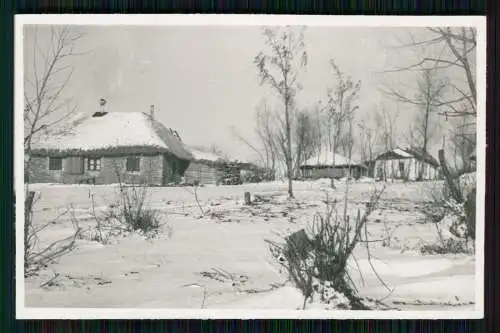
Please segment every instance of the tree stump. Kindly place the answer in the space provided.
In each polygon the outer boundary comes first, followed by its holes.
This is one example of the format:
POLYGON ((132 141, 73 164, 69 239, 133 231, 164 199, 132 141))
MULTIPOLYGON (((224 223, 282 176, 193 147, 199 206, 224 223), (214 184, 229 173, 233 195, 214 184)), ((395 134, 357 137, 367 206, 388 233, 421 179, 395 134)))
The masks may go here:
POLYGON ((246 191, 248 192, 244 192, 244 201, 245 205, 251 205, 251 199, 250 192, 246 191))

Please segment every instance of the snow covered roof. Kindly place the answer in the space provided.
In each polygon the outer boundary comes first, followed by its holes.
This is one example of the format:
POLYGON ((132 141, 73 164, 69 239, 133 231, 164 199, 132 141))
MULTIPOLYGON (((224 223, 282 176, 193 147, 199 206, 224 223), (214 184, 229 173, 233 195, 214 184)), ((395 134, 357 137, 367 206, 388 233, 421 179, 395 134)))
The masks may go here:
POLYGON ((415 158, 419 160, 424 161, 435 166, 439 166, 438 161, 431 155, 427 152, 425 152, 420 149, 415 147, 403 148, 397 148, 387 151, 379 155, 375 160, 387 160, 396 159, 415 158))
POLYGON ((183 143, 168 129, 160 122, 141 112, 112 112, 96 117, 89 117, 83 120, 68 133, 50 137, 33 144, 32 153, 62 155, 74 154, 107 153, 117 152, 130 153, 145 153, 168 152, 182 159, 192 160, 192 155, 183 143))
POLYGON ((393 153, 405 158, 411 158, 412 156, 413 155, 404 150, 400 148, 396 148, 392 150, 392 154, 393 153))
MULTIPOLYGON (((322 153, 307 160, 302 166, 303 167, 327 166, 332 166, 334 161, 333 158, 334 154, 332 152, 324 151, 322 153)), ((335 166, 341 167, 351 165, 351 166, 356 165, 361 165, 360 163, 336 153, 335 156, 335 166)))
POLYGON ((384 152, 377 156, 376 160, 399 159, 410 158, 414 156, 402 148, 396 148, 391 150, 384 152))
POLYGON ((192 155, 194 160, 199 161, 213 162, 213 163, 217 162, 221 162, 224 161, 224 158, 218 155, 200 148, 193 147, 189 147, 188 149, 192 155))

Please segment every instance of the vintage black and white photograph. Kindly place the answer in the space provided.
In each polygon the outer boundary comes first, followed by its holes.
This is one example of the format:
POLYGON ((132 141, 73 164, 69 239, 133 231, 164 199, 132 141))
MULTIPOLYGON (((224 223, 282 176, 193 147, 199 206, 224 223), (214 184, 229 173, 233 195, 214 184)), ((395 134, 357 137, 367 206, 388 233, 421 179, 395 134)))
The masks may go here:
POLYGON ((368 318, 480 318, 483 314, 485 107, 485 19, 481 17, 295 17, 216 15, 143 15, 114 17, 103 15, 35 15, 16 18, 16 176, 17 318, 84 318, 90 314, 104 318, 209 318, 213 317, 368 318))

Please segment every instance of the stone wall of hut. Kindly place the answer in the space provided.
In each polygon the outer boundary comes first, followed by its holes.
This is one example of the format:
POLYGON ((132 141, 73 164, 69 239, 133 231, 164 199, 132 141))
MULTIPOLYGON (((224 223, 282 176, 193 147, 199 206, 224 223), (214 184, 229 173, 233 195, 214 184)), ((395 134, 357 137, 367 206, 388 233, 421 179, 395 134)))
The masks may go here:
POLYGON ((100 157, 100 170, 96 171, 92 171, 88 170, 88 159, 85 157, 64 157, 62 163, 62 170, 49 170, 49 157, 43 156, 32 156, 30 163, 28 177, 30 183, 59 183, 70 184, 89 183, 98 185, 118 183, 120 179, 125 183, 139 183, 153 185, 164 185, 164 168, 169 166, 165 163, 163 155, 143 155, 139 156, 140 162, 140 170, 133 172, 127 171, 126 166, 127 156, 109 157, 100 157), (75 164, 81 164, 81 168, 75 167, 75 164))

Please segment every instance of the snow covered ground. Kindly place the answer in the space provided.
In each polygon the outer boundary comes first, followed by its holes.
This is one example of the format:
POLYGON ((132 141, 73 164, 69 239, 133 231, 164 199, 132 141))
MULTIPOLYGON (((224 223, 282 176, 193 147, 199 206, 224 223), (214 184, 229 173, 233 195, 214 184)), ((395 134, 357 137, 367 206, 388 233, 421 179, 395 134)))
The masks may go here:
MULTIPOLYGON (((345 192, 345 183, 338 183, 335 190, 330 189, 328 180, 294 183, 295 199, 291 201, 286 200, 287 184, 279 182, 230 186, 207 186, 198 189, 198 197, 206 216, 202 216, 190 188, 151 188, 148 204, 161 212, 164 227, 157 239, 149 240, 137 235, 119 238, 106 245, 86 239, 78 240, 76 249, 34 276, 25 279, 25 306, 30 307, 100 307, 123 308, 217 308, 294 309, 301 307, 303 299, 299 291, 286 281, 286 277, 269 253, 265 239, 277 239, 276 234, 300 229, 310 223, 315 213, 324 211, 323 201, 327 197, 341 199, 345 192), (248 207, 243 204, 244 191, 267 196, 272 201, 248 207)), ((418 250, 421 245, 436 243, 438 236, 434 225, 426 221, 418 209, 431 200, 428 196, 435 183, 388 183, 379 203, 379 208, 370 217, 368 224, 368 235, 373 242, 357 245, 350 266, 351 275, 357 284, 360 295, 382 301, 388 306, 404 310, 471 310, 474 306, 475 257, 470 255, 421 255, 418 250), (370 260, 365 244, 369 245, 370 260)), ((117 186, 34 184, 30 187, 41 194, 34 217, 35 223, 43 223, 53 219, 70 206, 75 218, 84 229, 95 226, 90 207, 93 197, 96 211, 102 211, 116 199, 117 186)), ((349 214, 355 216, 357 209, 363 210, 374 188, 382 185, 366 179, 349 185, 349 214)), ((40 244, 46 244, 71 234, 74 230, 70 217, 65 215, 40 233, 40 244)))

